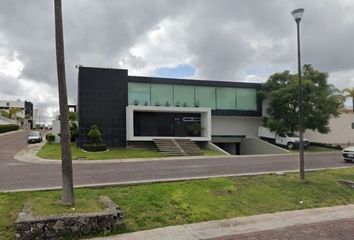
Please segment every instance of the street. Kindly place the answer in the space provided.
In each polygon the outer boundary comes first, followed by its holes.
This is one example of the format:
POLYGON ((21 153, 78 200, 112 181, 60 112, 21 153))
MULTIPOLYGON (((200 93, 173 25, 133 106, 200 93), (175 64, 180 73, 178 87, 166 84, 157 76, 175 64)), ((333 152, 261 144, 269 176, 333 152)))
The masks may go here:
MULTIPOLYGON (((102 184, 114 184, 130 182, 147 181, 158 181, 231 175, 253 173, 282 171, 297 170, 299 167, 298 155, 280 155, 276 156, 237 156, 229 158, 223 158, 217 157, 201 159, 185 160, 153 161, 131 162, 109 163, 98 163, 78 164, 74 163, 73 167, 74 171, 74 182, 75 186, 102 184)), ((53 188, 61 186, 61 169, 60 160, 56 163, 35 163, 21 162, 14 159, 14 155, 21 150, 26 147, 26 131, 19 131, 17 132, 0 136, 0 191, 45 188, 53 188)), ((350 163, 346 163, 341 160, 340 152, 332 152, 330 153, 306 154, 305 159, 305 167, 307 170, 321 168, 350 167, 354 165, 350 163)))

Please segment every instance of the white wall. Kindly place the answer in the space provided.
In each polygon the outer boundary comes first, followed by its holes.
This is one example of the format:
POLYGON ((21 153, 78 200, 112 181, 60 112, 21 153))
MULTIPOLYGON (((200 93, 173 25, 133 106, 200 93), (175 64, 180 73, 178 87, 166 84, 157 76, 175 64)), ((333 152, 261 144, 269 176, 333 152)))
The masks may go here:
POLYGON ((262 118, 260 117, 244 117, 224 116, 212 116, 211 124, 212 134, 213 135, 245 135, 246 137, 257 138, 258 132, 258 127, 263 125, 262 124, 262 118))
POLYGON ((57 143, 60 143, 60 136, 58 135, 60 132, 60 120, 53 120, 52 123, 52 134, 55 135, 55 141, 53 142, 57 143))
POLYGON ((38 113, 38 109, 33 109, 33 125, 34 129, 37 123, 38 113))
POLYGON ((9 108, 20 108, 23 110, 18 112, 17 111, 16 116, 19 117, 24 118, 25 116, 25 105, 24 101, 12 101, 0 100, 0 107, 3 108, 8 108, 6 109, 2 109, 8 112, 9 110, 9 108))
POLYGON ((25 106, 24 102, 22 101, 10 101, 0 100, 0 107, 13 107, 24 108, 25 106), (7 103, 9 103, 9 106, 7 106, 7 103))
POLYGON ((354 145, 354 129, 352 129, 352 123, 354 123, 354 114, 352 113, 343 113, 337 118, 332 118, 329 123, 330 128, 331 132, 327 134, 322 134, 307 129, 303 136, 308 139, 309 139, 310 142, 314 142, 345 145, 349 142, 352 145, 354 145))

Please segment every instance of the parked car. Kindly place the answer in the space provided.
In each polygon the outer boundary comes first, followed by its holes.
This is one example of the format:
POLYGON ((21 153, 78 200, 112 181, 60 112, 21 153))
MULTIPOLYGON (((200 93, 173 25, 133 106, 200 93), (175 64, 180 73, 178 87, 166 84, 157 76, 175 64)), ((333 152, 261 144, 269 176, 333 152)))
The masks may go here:
POLYGON ((348 147, 343 149, 342 152, 342 157, 344 161, 349 162, 353 162, 354 160, 354 147, 352 146, 353 147, 348 147))
POLYGON ((42 140, 42 134, 38 131, 32 131, 34 132, 30 132, 28 135, 27 140, 29 144, 32 143, 38 143, 42 142, 43 138, 42 140))
MULTIPOLYGON (((299 148, 299 138, 297 135, 289 133, 284 133, 276 134, 275 132, 271 132, 268 128, 263 127, 259 127, 258 130, 258 137, 263 140, 267 141, 274 144, 283 146, 288 148, 289 149, 299 148)), ((306 149, 309 145, 309 140, 304 138, 303 140, 304 146, 306 149)))

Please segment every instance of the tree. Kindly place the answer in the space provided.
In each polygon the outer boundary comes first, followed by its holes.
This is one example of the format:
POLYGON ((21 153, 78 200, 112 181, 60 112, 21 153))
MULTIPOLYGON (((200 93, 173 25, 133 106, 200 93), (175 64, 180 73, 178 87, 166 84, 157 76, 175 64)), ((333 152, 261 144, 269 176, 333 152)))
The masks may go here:
POLYGON ((9 118, 14 119, 16 119, 17 115, 17 113, 22 111, 22 109, 18 107, 11 107, 9 110, 9 118))
POLYGON ((8 118, 10 118, 10 116, 9 112, 5 111, 6 110, 1 110, 0 113, 1 116, 8 118))
POLYGON ((74 112, 70 111, 69 114, 69 120, 72 121, 76 121, 77 120, 77 116, 76 112, 74 112))
POLYGON ((55 10, 55 26, 56 48, 57 67, 58 83, 59 98, 60 118, 60 127, 61 125, 60 133, 61 139, 62 161, 62 182, 63 186, 62 191, 61 201, 63 205, 72 205, 75 203, 74 196, 73 183, 72 160, 70 145, 69 118, 69 114, 67 97, 67 93, 65 71, 64 43, 63 36, 62 13, 61 0, 54 0, 55 10))
MULTIPOLYGON (((303 65, 303 101, 304 123, 304 130, 309 129, 323 133, 328 133, 330 130, 328 125, 330 118, 339 116, 339 109, 343 104, 338 94, 339 90, 332 85, 327 83, 328 73, 317 71, 310 65, 303 65)), ((268 100, 267 117, 264 118, 264 125, 273 131, 278 133, 285 132, 289 132, 293 133, 298 130, 298 114, 299 109, 298 104, 298 78, 297 74, 292 74, 288 71, 274 74, 263 84, 262 96, 268 100)))
POLYGON ((78 136, 78 124, 77 126, 76 122, 72 121, 70 121, 70 130, 71 142, 75 142, 78 136))
POLYGON ((354 88, 346 88, 342 90, 342 93, 345 94, 344 97, 344 99, 349 98, 353 99, 352 100, 352 108, 354 113, 354 88))

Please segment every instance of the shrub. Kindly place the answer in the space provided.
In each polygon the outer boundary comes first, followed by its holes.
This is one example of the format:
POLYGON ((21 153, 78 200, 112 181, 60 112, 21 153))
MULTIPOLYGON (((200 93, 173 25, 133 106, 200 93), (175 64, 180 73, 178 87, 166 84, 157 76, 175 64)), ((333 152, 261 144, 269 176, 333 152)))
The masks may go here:
POLYGON ((98 125, 92 125, 90 131, 88 132, 88 136, 92 141, 92 142, 97 144, 98 143, 102 142, 102 135, 100 131, 97 126, 98 125))
POLYGON ((76 121, 77 120, 77 116, 76 112, 74 112, 70 111, 69 114, 69 120, 72 121, 76 121))
POLYGON ((314 142, 310 142, 310 145, 315 146, 323 147, 327 148, 338 149, 336 150, 341 150, 343 149, 340 145, 336 144, 330 144, 322 143, 314 142))
POLYGON ((98 144, 92 143, 88 144, 84 144, 82 145, 82 149, 84 149, 86 151, 93 152, 106 151, 107 149, 107 145, 102 143, 96 143, 98 144))
POLYGON ((15 131, 19 129, 19 126, 15 124, 6 124, 4 125, 0 125, 0 133, 3 133, 11 131, 15 131))
POLYGON ((75 122, 71 122, 70 125, 70 130, 71 142, 75 142, 79 134, 78 133, 78 127, 76 123, 75 122))
POLYGON ((50 145, 52 143, 55 141, 55 135, 51 134, 53 133, 50 133, 46 134, 46 139, 50 145))

